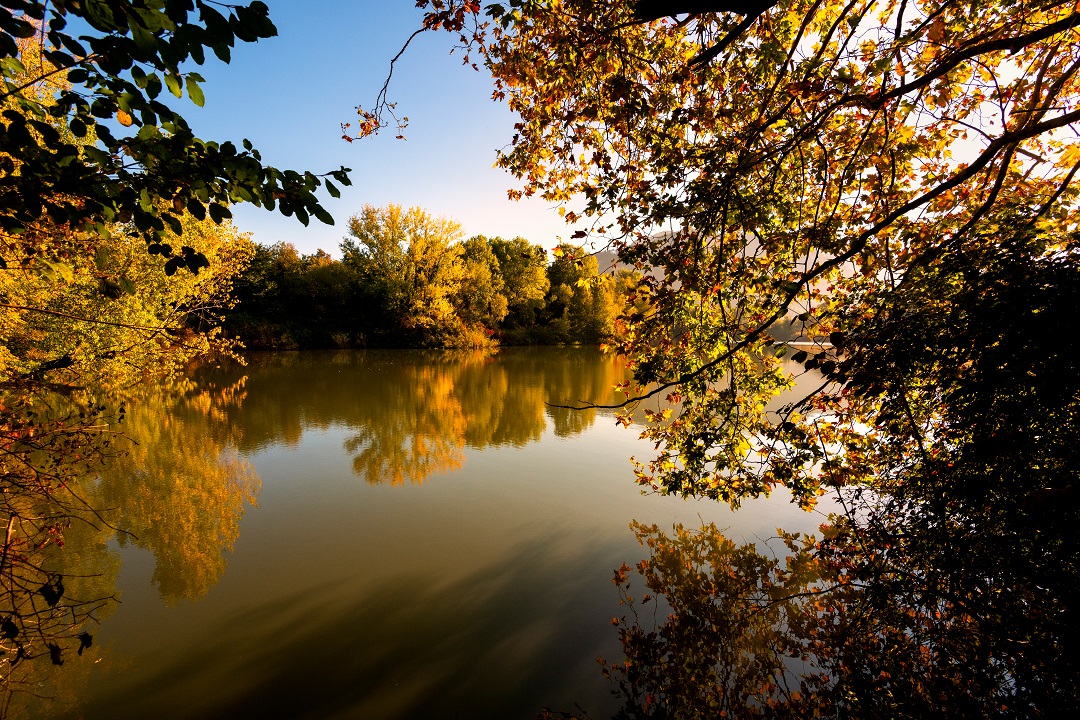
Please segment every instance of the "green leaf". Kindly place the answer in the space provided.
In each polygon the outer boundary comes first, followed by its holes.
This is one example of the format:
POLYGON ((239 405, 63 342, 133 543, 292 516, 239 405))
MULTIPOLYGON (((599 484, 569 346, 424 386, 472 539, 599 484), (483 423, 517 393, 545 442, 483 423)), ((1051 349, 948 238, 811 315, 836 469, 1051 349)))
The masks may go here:
POLYGON ((119 284, 126 294, 133 295, 136 293, 136 287, 134 283, 128 278, 124 276, 121 276, 118 281, 119 284))
POLYGON ((193 77, 189 75, 186 81, 187 90, 189 97, 195 105, 203 108, 205 101, 204 95, 202 90, 193 77))
POLYGON ((103 0, 86 0, 86 10, 90 17, 91 24, 96 25, 101 29, 110 30, 115 28, 115 20, 112 11, 107 2, 103 0))
POLYGON ((228 208, 217 203, 213 203, 208 206, 208 211, 211 218, 216 224, 220 224, 227 218, 231 217, 231 213, 228 208))
POLYGON ((186 205, 188 212, 198 220, 204 220, 206 217, 206 206, 199 202, 197 198, 191 197, 188 200, 186 205))
POLYGON ((171 214, 163 214, 162 219, 168 226, 171 231, 176 235, 182 235, 183 229, 180 220, 171 214))
POLYGON ((162 81, 156 73, 151 73, 147 78, 145 91, 147 95, 150 99, 154 99, 160 94, 162 87, 162 81))
POLYGON ((180 77, 174 73, 169 73, 164 76, 165 84, 168 89, 174 96, 178 98, 182 97, 182 91, 180 77))
POLYGON ((133 25, 131 28, 132 37, 139 51, 143 52, 143 57, 147 57, 151 56, 155 53, 157 44, 157 38, 145 29, 137 25, 133 25))

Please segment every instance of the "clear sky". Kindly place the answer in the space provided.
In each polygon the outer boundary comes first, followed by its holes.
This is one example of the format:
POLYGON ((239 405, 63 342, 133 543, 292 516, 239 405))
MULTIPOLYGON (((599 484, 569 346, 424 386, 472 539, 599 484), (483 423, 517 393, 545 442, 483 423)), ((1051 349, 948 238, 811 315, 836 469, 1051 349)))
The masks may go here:
POLYGON ((406 141, 396 140, 393 127, 378 136, 349 144, 341 139, 340 123, 356 120, 355 106, 371 106, 387 74, 390 60, 420 23, 422 13, 412 0, 265 0, 280 36, 254 44, 238 43, 228 66, 208 52, 205 66, 195 69, 206 78, 204 109, 185 102, 184 111, 198 136, 217 141, 250 139, 269 165, 321 173, 343 165, 352 168, 353 187, 343 188, 341 199, 324 198, 337 224, 328 227, 313 219, 307 229, 295 220, 245 204, 234 208, 235 222, 261 243, 291 242, 304 254, 322 248, 339 257, 338 245, 345 232, 347 219, 365 204, 417 206, 462 223, 466 235, 520 236, 549 248, 573 232, 551 205, 539 199, 509 202, 506 190, 517 185, 516 179, 493 166, 497 149, 506 145, 513 134, 514 117, 504 105, 493 102, 490 75, 461 66, 461 52, 449 55, 455 37, 445 32, 421 34, 395 68, 391 90, 399 114, 410 118, 406 141))

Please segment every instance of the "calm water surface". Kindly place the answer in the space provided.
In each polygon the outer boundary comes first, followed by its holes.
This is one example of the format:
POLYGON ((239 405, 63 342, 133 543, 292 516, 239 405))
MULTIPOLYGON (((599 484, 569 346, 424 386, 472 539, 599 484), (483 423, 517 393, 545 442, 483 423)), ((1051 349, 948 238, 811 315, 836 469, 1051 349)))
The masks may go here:
POLYGON ((595 658, 619 658, 618 637, 609 620, 619 612, 611 571, 645 556, 628 527, 631 519, 661 526, 714 522, 738 542, 769 539, 776 528, 812 530, 823 518, 801 512, 781 497, 750 503, 736 514, 714 502, 643 496, 634 482, 629 457, 648 458, 651 448, 606 411, 569 412, 546 404, 580 400, 609 401, 624 372, 619 361, 589 349, 506 349, 495 356, 398 351, 272 354, 254 357, 243 371, 220 374, 179 409, 163 415, 151 403, 129 410, 131 434, 149 433, 126 476, 113 478, 116 507, 144 498, 123 517, 138 537, 109 543, 108 552, 120 560, 115 582, 120 603, 95 632, 94 660, 70 673, 84 679, 71 705, 54 716, 96 718, 532 718, 541 707, 571 710, 578 704, 599 719, 615 706, 595 658))

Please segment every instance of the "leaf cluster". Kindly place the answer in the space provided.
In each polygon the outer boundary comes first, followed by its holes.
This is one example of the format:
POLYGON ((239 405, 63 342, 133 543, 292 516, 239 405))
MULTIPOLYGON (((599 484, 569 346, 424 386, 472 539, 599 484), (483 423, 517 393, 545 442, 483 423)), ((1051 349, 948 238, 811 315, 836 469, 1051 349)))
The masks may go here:
POLYGON ((335 197, 338 191, 333 183, 350 184, 345 167, 322 176, 264 165, 258 151, 245 139, 243 147, 196 138, 181 112, 165 101, 165 93, 203 105, 202 75, 188 68, 205 62, 208 50, 226 63, 236 42, 254 42, 277 35, 264 2, 233 5, 187 0, 91 0, 40 2, 10 0, 0 21, 0 67, 3 73, 3 132, 0 136, 0 233, 16 236, 44 218, 55 225, 69 225, 105 236, 113 222, 127 223, 169 260, 169 268, 198 271, 205 261, 196 254, 172 254, 163 239, 166 232, 181 234, 183 213, 220 222, 231 216, 229 205, 245 201, 295 217, 306 225, 312 216, 327 224, 334 222, 314 194, 323 185, 335 197), (29 63, 19 43, 32 42, 40 47, 39 62, 29 63))

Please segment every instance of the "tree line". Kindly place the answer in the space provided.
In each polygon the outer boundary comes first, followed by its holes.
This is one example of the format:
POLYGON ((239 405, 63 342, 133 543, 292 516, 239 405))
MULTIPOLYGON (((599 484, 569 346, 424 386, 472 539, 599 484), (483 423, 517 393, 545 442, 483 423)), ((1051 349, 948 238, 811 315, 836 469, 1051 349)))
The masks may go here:
POLYGON ((348 221, 348 235, 340 244, 340 261, 322 250, 302 256, 292 244, 281 242, 268 247, 253 244, 251 264, 235 279, 235 307, 225 313, 225 333, 239 338, 248 348, 271 349, 374 347, 484 347, 499 344, 598 344, 614 335, 617 318, 630 300, 639 275, 625 269, 616 274, 600 273, 598 259, 577 245, 559 244, 550 263, 544 248, 519 237, 508 239, 478 235, 463 240, 460 226, 451 220, 434 217, 421 208, 367 206, 348 221))

